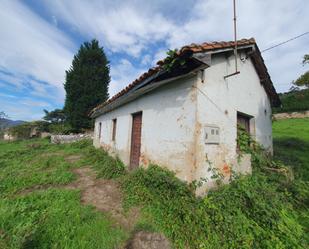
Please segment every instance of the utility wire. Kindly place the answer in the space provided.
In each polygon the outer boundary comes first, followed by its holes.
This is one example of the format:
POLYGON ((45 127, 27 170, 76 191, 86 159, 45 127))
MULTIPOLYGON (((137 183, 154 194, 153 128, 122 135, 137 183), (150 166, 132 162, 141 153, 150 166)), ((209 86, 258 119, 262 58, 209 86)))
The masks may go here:
POLYGON ((309 34, 309 30, 308 32, 306 32, 294 37, 280 43, 272 46, 268 48, 261 51, 261 53, 265 52, 277 47, 287 43, 294 40, 299 38, 301 37, 309 34))
MULTIPOLYGON (((209 96, 203 91, 198 87, 196 86, 192 86, 192 87, 197 89, 203 96, 207 98, 209 102, 215 106, 219 111, 220 112, 224 115, 222 116, 228 117, 226 118, 230 121, 230 125, 237 129, 237 125, 234 124, 234 120, 233 120, 227 115, 225 113, 209 96)), ((232 108, 236 111, 238 111, 234 108, 232 108)))

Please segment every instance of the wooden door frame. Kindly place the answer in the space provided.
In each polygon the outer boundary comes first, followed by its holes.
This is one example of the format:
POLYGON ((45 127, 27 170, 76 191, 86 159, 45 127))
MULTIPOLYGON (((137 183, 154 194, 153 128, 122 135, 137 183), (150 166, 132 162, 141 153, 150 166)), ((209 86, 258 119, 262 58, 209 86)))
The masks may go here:
POLYGON ((247 118, 248 120, 248 129, 249 127, 248 132, 250 136, 251 134, 251 130, 252 132, 251 125, 251 119, 255 117, 254 116, 241 112, 237 111, 236 122, 238 126, 238 116, 242 116, 243 118, 247 118))
MULTIPOLYGON (((253 131, 251 125, 252 127, 251 121, 254 117, 254 116, 241 112, 237 111, 236 114, 236 123, 237 129, 236 138, 238 139, 239 134, 238 127, 238 118, 239 116, 243 118, 243 119, 247 119, 248 125, 248 129, 247 131, 249 136, 251 136, 253 131)), ((238 143, 237 142, 236 151, 238 153, 240 152, 238 143)), ((247 128, 245 127, 244 127, 245 129, 247 128)), ((250 147, 250 144, 249 145, 250 147)))
POLYGON ((131 120, 131 139, 130 152, 130 156, 129 169, 131 170, 138 167, 140 165, 133 165, 132 162, 133 153, 134 139, 133 135, 134 123, 134 117, 139 115, 141 116, 141 120, 140 135, 140 141, 139 156, 139 160, 140 158, 141 142, 142 130, 142 122, 143 112, 141 111, 137 111, 139 112, 132 113, 131 116, 132 117, 131 120))

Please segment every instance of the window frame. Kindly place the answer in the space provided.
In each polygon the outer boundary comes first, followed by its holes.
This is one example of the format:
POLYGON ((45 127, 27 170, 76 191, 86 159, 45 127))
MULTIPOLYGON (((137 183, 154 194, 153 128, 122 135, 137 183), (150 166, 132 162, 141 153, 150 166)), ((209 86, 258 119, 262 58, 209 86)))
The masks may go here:
POLYGON ((112 119, 112 140, 113 142, 116 141, 116 136, 117 122, 117 118, 113 118, 115 119, 112 119))
POLYGON ((99 122, 99 126, 98 130, 99 129, 98 135, 99 141, 101 139, 102 135, 102 122, 99 122))
MULTIPOLYGON (((244 127, 243 127, 250 137, 251 137, 253 133, 252 120, 254 120, 254 116, 250 115, 249 114, 237 111, 236 114, 237 114, 236 121, 237 129, 236 140, 238 141, 239 134, 238 127, 240 125, 244 125, 242 124, 238 124, 240 123, 239 120, 243 120, 245 124, 244 127)), ((240 152, 240 150, 238 142, 237 141, 236 150, 237 154, 241 153, 240 152)), ((251 146, 250 141, 248 145, 251 146)))

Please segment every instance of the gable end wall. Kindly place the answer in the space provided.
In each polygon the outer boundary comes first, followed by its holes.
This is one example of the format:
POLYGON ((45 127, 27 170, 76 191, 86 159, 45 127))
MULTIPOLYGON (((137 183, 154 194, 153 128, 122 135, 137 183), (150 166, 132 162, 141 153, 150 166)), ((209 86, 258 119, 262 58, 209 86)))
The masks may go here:
MULTIPOLYGON (((235 72, 234 57, 230 56, 228 59, 224 54, 213 55, 211 66, 204 71, 204 75, 200 74, 200 79, 197 84, 198 89, 197 100, 197 121, 200 135, 196 145, 197 167, 195 178, 198 181, 201 177, 210 178, 212 173, 209 168, 217 168, 222 174, 228 178, 231 174, 232 170, 236 171, 242 171, 237 168, 238 161, 237 160, 238 156, 236 151, 237 145, 237 112, 241 112, 253 116, 250 121, 251 135, 257 141, 266 149, 272 153, 272 132, 271 107, 269 99, 264 88, 261 83, 253 64, 249 58, 243 61, 239 58, 246 58, 245 54, 239 54, 238 63, 238 68, 240 74, 224 79, 224 76, 235 72), (212 125, 219 127, 220 134, 219 138, 220 140, 219 144, 205 144, 205 126, 212 125)), ((212 183, 208 183, 208 187, 212 187, 212 183)))

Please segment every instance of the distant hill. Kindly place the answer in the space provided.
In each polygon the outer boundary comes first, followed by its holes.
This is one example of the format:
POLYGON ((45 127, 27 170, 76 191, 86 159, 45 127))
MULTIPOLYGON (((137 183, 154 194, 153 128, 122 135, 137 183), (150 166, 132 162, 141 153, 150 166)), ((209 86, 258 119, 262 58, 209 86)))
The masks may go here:
POLYGON ((25 121, 19 120, 13 120, 2 118, 4 119, 0 119, 0 130, 15 126, 25 123, 25 121))
POLYGON ((282 107, 274 108, 273 109, 273 113, 290 112, 304 111, 309 110, 309 89, 303 89, 305 90, 292 91, 287 93, 283 93, 279 94, 280 99, 282 103, 282 107))

